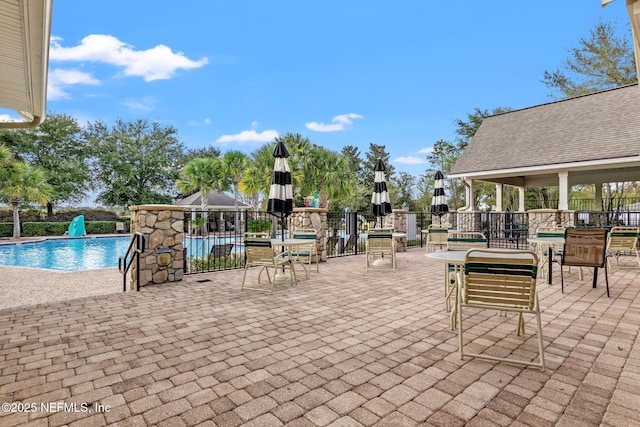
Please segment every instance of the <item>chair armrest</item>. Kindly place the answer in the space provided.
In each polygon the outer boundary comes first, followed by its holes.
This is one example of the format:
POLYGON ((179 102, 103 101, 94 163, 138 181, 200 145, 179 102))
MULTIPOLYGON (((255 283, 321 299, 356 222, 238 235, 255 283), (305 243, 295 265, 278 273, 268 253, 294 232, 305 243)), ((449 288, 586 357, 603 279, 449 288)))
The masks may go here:
POLYGON ((563 254, 563 250, 560 250, 552 246, 549 246, 548 248, 549 254, 549 258, 551 262, 556 262, 558 263, 561 262, 556 260, 556 256, 560 256, 560 258, 563 254))

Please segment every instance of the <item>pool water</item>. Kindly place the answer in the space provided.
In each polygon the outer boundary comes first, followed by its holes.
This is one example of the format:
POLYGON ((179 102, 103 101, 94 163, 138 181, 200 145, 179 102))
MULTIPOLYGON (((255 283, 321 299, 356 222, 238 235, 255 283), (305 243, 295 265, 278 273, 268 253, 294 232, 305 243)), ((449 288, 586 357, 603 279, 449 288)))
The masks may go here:
POLYGON ((117 267, 119 257, 124 256, 130 242, 130 236, 117 237, 70 238, 60 239, 49 239, 37 242, 26 242, 18 244, 12 244, 0 245, 0 266, 7 266, 37 268, 48 269, 66 272, 117 267))
MULTIPOLYGON (((130 235, 120 237, 63 238, 54 238, 36 242, 25 242, 14 244, 0 245, 0 266, 22 267, 48 269, 67 272, 117 267, 119 258, 125 255, 130 242, 130 235)), ((242 237, 232 237, 222 238, 186 238, 183 243, 188 255, 192 257, 201 257, 202 253, 209 254, 213 244, 234 243, 233 251, 237 253, 242 251, 242 237)))
POLYGON ((183 244, 188 257, 201 257, 203 253, 208 255, 211 251, 213 245, 216 245, 232 243, 233 245, 232 252, 236 253, 241 252, 243 247, 242 236, 229 236, 227 237, 210 237, 206 238, 198 237, 189 237, 185 238, 183 244))

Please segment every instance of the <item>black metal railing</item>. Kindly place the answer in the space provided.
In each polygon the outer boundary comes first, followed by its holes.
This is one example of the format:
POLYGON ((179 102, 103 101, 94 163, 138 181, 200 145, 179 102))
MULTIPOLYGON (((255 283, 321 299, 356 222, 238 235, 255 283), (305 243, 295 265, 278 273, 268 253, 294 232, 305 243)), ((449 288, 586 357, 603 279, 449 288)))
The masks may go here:
MULTIPOLYGON (((568 210, 581 211, 636 211, 640 210, 640 197, 603 197, 601 203, 596 206, 595 198, 583 199, 570 198, 568 201, 568 210)), ((557 209, 559 202, 557 198, 552 199, 536 200, 527 200, 525 206, 526 210, 535 209, 557 209)))
POLYGON ((127 274, 134 260, 136 261, 136 291, 140 291, 140 255, 146 250, 146 240, 144 235, 139 232, 135 232, 132 237, 125 256, 119 257, 118 267, 119 271, 123 276, 123 292, 126 291, 127 274))
POLYGON ((480 230, 487 238, 489 247, 499 248, 522 249, 528 248, 527 237, 528 239, 528 214, 525 212, 489 212, 481 214, 481 225, 480 230))

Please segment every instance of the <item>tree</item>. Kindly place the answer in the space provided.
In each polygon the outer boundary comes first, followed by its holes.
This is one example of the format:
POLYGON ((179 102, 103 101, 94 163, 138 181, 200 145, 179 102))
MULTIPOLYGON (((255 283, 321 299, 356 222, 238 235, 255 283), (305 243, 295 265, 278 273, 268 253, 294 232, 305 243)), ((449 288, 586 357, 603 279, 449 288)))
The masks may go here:
POLYGON ((618 38, 612 25, 601 21, 590 30, 590 37, 579 39, 579 46, 568 50, 570 56, 564 63, 564 71, 558 68, 554 71, 545 71, 542 81, 548 89, 552 89, 549 96, 555 99, 578 96, 597 91, 627 85, 638 81, 633 46, 628 38, 618 38))
MULTIPOLYGON (((374 170, 377 160, 380 159, 384 162, 386 168, 385 175, 388 190, 391 196, 395 190, 392 184, 394 179, 395 167, 391 165, 389 153, 386 150, 386 146, 370 143, 368 152, 365 155, 365 159, 363 167, 363 175, 362 180, 365 187, 369 189, 368 194, 363 201, 363 204, 368 207, 370 204, 371 195, 374 185, 375 174, 374 170)), ((396 200, 390 197, 392 205, 396 205, 396 200)))
POLYGON ((180 173, 180 177, 176 182, 176 187, 185 194, 191 194, 199 191, 201 198, 201 220, 202 234, 206 234, 206 219, 208 216, 208 195, 212 190, 225 191, 228 187, 228 183, 223 174, 223 169, 222 160, 216 157, 194 158, 187 163, 180 173))
POLYGON ((348 165, 345 157, 338 153, 319 146, 314 146, 303 159, 303 175, 304 179, 301 187, 303 194, 308 194, 318 190, 320 208, 329 208, 329 202, 343 197, 347 192, 350 181, 348 165))
POLYGON ((185 194, 192 194, 199 191, 201 195, 201 207, 202 211, 207 211, 208 207, 207 195, 213 190, 224 191, 228 188, 228 182, 224 175, 222 160, 220 158, 206 157, 204 158, 197 158, 193 159, 186 164, 180 173, 180 177, 176 182, 176 187, 185 194))
POLYGON ((98 195, 98 200, 112 206, 124 206, 154 203, 169 203, 176 194, 175 183, 179 176, 184 148, 182 144, 177 138, 177 131, 172 127, 164 127, 156 122, 150 123, 146 120, 139 119, 134 122, 117 121, 111 129, 101 121, 89 124, 84 134, 84 138, 90 145, 96 154, 94 166, 97 180, 102 190, 98 195))
POLYGON ((229 178, 232 184, 234 193, 235 223, 236 227, 239 222, 238 214, 239 188, 240 182, 244 173, 248 158, 244 153, 236 150, 226 152, 222 158, 222 163, 224 175, 229 178))
POLYGON ((245 194, 249 195, 252 206, 256 210, 262 207, 266 201, 266 196, 268 194, 275 161, 273 157, 273 151, 274 147, 273 143, 267 143, 251 153, 243 176, 239 184, 239 189, 245 194))
POLYGON ((433 194, 434 177, 437 170, 441 171, 445 177, 445 188, 447 192, 447 202, 452 209, 457 209, 464 205, 464 199, 465 195, 464 186, 461 181, 449 179, 448 177, 455 163, 458 159, 463 151, 460 147, 460 144, 455 144, 442 140, 438 140, 433 146, 432 152, 425 156, 431 165, 426 172, 427 178, 429 180, 429 188, 433 194))
POLYGON ((404 172, 400 172, 394 182, 397 189, 397 204, 400 205, 407 204, 410 209, 414 208, 414 189, 416 185, 416 178, 412 175, 408 173, 404 172))
MULTIPOLYGON (((291 174, 294 200, 297 195, 304 195, 304 191, 309 191, 309 187, 304 185, 305 175, 305 165, 308 160, 307 157, 313 148, 311 142, 308 138, 296 133, 286 133, 275 138, 274 143, 283 142, 287 148, 290 155, 288 159, 288 163, 290 167, 291 174)), ((271 165, 275 164, 272 160, 271 165)))
MULTIPOLYGON (((483 110, 476 107, 472 112, 467 114, 466 120, 460 119, 453 120, 456 127, 455 132, 457 136, 455 144, 445 141, 439 141, 434 144, 434 151, 426 157, 433 166, 426 171, 432 180, 436 170, 440 170, 445 176, 446 187, 449 194, 449 204, 454 210, 464 205, 465 195, 464 184, 460 181, 447 178, 456 162, 475 134, 486 117, 511 111, 511 107, 497 107, 493 111, 483 110)), ((495 201, 493 185, 485 183, 474 183, 474 204, 478 206, 482 205, 491 206, 495 201)))
POLYGON ((358 147, 350 145, 348 145, 342 148, 341 153, 345 158, 349 169, 354 173, 357 179, 363 179, 363 175, 364 171, 362 158, 358 147))
POLYGON ((73 117, 63 114, 50 113, 42 124, 34 129, 27 129, 5 132, 2 138, 14 151, 16 158, 43 169, 47 174, 48 183, 54 188, 54 194, 47 204, 47 214, 52 216, 54 204, 62 202, 80 202, 87 194, 87 190, 92 187, 92 179, 88 163, 91 153, 85 142, 79 138, 81 130, 77 122, 73 117))
POLYGON ((191 148, 187 149, 184 155, 182 160, 184 164, 191 160, 195 158, 212 157, 218 157, 222 156, 221 150, 217 147, 210 146, 205 148, 191 148))
POLYGON ((28 202, 46 203, 54 196, 54 189, 47 181, 45 170, 13 158, 9 149, 4 146, 0 146, 0 196, 11 204, 13 212, 13 238, 20 238, 20 229, 19 206, 22 199, 28 202))

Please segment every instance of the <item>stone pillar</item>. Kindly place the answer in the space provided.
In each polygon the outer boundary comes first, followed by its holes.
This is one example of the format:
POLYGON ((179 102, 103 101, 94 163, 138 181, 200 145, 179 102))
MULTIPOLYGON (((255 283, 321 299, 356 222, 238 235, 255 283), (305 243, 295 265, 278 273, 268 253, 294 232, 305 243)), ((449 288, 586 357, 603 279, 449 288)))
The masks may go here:
MULTIPOLYGON (((146 237, 146 250, 140 257, 140 287, 150 284, 157 284, 182 280, 184 273, 184 249, 183 245, 184 233, 184 207, 171 205, 143 205, 130 207, 131 215, 131 233, 140 232, 146 237)), ((131 268, 131 276, 130 289, 136 289, 135 261, 131 268)))
MULTIPOLYGON (((392 214, 388 215, 385 219, 385 224, 388 217, 391 227, 389 228, 393 228, 394 232, 405 233, 406 235, 407 229, 407 217, 408 211, 399 209, 393 210, 392 214)), ((407 238, 406 237, 399 237, 395 238, 397 252, 402 252, 406 251, 406 242, 407 238)))
POLYGON ((528 211, 528 237, 535 237, 537 233, 538 228, 545 227, 551 227, 562 226, 562 222, 561 211, 554 209, 535 209, 528 211))
POLYGON ((311 228, 315 229, 318 237, 320 246, 319 251, 320 257, 320 261, 327 261, 327 251, 326 249, 328 236, 327 225, 327 215, 328 209, 324 208, 317 208, 305 207, 303 208, 294 208, 291 218, 292 233, 299 229, 307 228, 311 228))
POLYGON ((455 222, 454 229, 458 231, 477 231, 482 229, 481 215, 481 211, 456 211, 455 214, 455 222))

